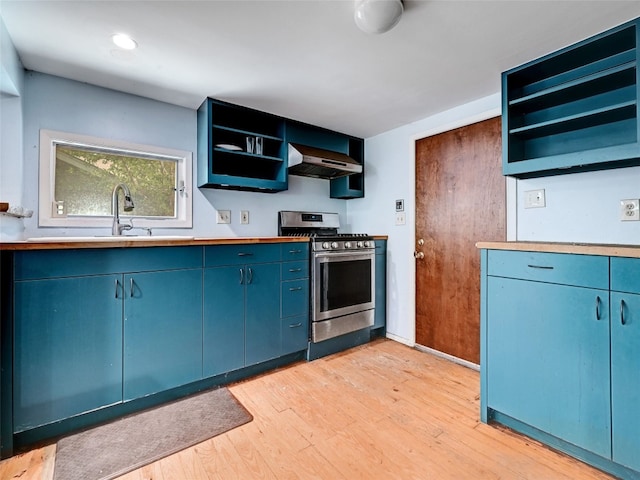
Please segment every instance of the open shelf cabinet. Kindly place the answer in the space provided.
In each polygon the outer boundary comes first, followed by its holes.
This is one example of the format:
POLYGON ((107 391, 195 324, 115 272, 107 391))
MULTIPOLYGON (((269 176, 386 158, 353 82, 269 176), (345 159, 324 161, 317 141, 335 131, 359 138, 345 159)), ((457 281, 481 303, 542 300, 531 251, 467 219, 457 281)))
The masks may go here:
POLYGON ((284 142, 285 120, 274 115, 208 98, 203 103, 198 111, 198 186, 272 192, 286 190, 288 186, 287 175, 286 146, 284 142), (259 137, 263 144, 262 153, 256 153, 255 146, 253 152, 248 148, 247 139, 254 141, 259 137))
POLYGON ((640 18, 502 74, 503 146, 503 174, 521 177, 529 177, 627 166, 640 164, 640 153, 638 115, 638 29, 640 18))

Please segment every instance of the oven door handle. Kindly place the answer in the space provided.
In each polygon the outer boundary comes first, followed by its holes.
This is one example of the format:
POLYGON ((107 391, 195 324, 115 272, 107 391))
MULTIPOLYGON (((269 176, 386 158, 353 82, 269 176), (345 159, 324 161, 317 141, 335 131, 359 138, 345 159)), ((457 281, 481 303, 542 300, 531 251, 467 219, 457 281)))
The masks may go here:
POLYGON ((375 255, 375 250, 371 250, 367 251, 353 251, 335 252, 337 251, 329 252, 320 252, 314 253, 314 258, 327 258, 344 257, 348 257, 356 259, 361 258, 373 258, 375 255))

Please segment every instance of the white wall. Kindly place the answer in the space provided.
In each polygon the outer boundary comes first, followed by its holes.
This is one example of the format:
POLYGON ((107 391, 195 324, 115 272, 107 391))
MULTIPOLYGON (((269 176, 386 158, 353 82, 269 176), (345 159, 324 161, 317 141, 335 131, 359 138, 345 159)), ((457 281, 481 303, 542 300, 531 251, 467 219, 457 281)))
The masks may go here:
MULTIPOLYGON (((23 150, 22 145, 23 103, 22 93, 24 89, 24 70, 4 23, 0 17, 0 162, 0 201, 9 202, 10 206, 20 206, 22 202, 23 189, 22 164, 23 150)), ((23 220, 6 216, 0 216, 0 240, 16 238, 21 235, 23 227, 23 220)))
MULTIPOLYGON (((368 139, 365 143, 366 154, 365 199, 349 201, 347 212, 348 221, 353 231, 365 231, 377 234, 388 234, 388 293, 387 330, 390 337, 410 345, 415 344, 415 261, 413 257, 415 232, 415 140, 495 116, 500 114, 500 97, 498 93, 368 139), (407 225, 395 226, 395 199, 404 199, 407 225)), ((640 167, 627 168, 522 180, 507 179, 507 236, 508 240, 623 244, 640 245, 640 222, 621 222, 618 215, 619 201, 628 198, 640 198, 640 167), (523 209, 524 191, 545 188, 547 204, 545 208, 523 209)))
MULTIPOLYGON (((55 235, 96 235, 109 234, 109 229, 83 229, 39 228, 37 224, 37 189, 38 181, 39 129, 49 129, 185 150, 193 152, 194 186, 196 173, 196 111, 83 83, 35 72, 28 72, 25 79, 24 112, 24 189, 23 202, 26 208, 35 210, 33 218, 25 220, 24 237, 55 235)), ((180 234, 198 236, 275 236, 277 232, 277 211, 286 209, 340 212, 343 222, 346 214, 346 201, 329 199, 329 184, 327 180, 290 177, 288 191, 272 194, 211 189, 196 189, 192 192, 194 223, 193 229, 153 230, 157 234, 180 234), (232 222, 229 226, 215 224, 215 209, 232 209, 232 222), (240 210, 250 210, 250 225, 239 225, 240 210)), ((6 172, 3 165, 2 176, 6 172)))

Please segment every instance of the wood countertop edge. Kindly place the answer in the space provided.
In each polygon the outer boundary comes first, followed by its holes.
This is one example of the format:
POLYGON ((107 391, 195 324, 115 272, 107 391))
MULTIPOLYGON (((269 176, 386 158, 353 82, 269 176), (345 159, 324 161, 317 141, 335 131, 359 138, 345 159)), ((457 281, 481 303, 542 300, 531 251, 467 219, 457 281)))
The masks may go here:
POLYGON ((196 238, 190 239, 175 239, 141 240, 103 241, 38 242, 30 241, 24 241, 6 242, 0 243, 0 250, 52 250, 75 249, 139 247, 176 246, 197 246, 243 244, 255 244, 309 242, 309 237, 231 237, 209 238, 196 238))
POLYGON ((640 245, 617 245, 595 244, 560 243, 546 242, 476 242, 476 248, 483 249, 506 250, 557 253, 567 253, 585 255, 615 256, 620 257, 640 258, 640 245))

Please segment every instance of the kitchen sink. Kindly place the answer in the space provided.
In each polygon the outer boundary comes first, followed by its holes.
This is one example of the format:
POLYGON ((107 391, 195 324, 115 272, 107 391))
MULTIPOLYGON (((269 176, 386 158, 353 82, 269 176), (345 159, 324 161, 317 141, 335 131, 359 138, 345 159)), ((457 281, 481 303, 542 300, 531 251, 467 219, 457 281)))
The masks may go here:
POLYGON ((194 236, 166 235, 154 235, 150 236, 146 235, 130 235, 114 236, 108 235, 110 236, 62 236, 40 237, 33 237, 26 240, 28 242, 50 243, 65 242, 109 242, 132 241, 151 241, 174 240, 192 240, 194 236))

